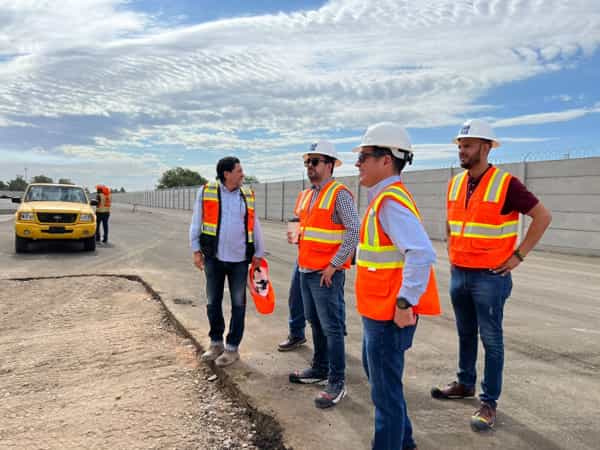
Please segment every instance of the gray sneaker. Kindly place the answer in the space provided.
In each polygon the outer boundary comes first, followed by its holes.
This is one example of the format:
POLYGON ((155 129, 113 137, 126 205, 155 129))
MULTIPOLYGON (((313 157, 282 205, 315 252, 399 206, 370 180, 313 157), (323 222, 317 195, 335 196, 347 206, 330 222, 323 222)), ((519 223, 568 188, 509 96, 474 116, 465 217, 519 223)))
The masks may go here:
POLYGON ((201 360, 204 361, 213 361, 217 359, 224 351, 224 346, 222 343, 216 344, 212 344, 212 342, 208 350, 201 355, 201 360))
POLYGON ((236 349, 236 351, 225 350, 215 361, 215 364, 219 367, 225 367, 230 365, 240 359, 239 353, 236 349))
POLYGON ((322 409, 332 407, 338 403, 345 397, 347 393, 344 381, 340 381, 335 383, 328 383, 324 391, 320 392, 319 394, 315 399, 315 406, 322 409))

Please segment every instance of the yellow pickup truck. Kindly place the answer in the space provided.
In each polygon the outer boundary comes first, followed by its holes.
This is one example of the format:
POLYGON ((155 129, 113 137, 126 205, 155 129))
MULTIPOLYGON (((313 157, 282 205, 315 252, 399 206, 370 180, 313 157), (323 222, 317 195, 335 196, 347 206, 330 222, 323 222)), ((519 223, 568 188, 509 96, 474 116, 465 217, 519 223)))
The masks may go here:
POLYGON ((33 183, 28 186, 22 198, 12 198, 13 203, 20 203, 15 215, 15 253, 21 253, 27 251, 29 242, 37 240, 78 240, 83 242, 84 250, 89 251, 94 251, 96 247, 95 235, 96 229, 96 218, 92 206, 96 204, 95 200, 90 201, 84 189, 80 186, 57 184, 33 183))

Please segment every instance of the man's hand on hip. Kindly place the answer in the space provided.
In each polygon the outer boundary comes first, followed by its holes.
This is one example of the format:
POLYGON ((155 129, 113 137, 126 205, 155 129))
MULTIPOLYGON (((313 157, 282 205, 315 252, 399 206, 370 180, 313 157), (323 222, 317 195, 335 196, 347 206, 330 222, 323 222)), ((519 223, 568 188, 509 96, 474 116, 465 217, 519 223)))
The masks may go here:
POLYGON ((203 271, 205 267, 205 263, 204 256, 202 252, 198 251, 199 252, 194 252, 193 256, 194 264, 197 268, 203 271))
POLYGON ((332 283, 332 278, 335 273, 337 269, 333 266, 330 263, 326 268, 321 271, 320 287, 321 286, 325 285, 327 287, 331 287, 332 283))
POLYGON ((393 320, 396 325, 400 328, 402 328, 415 325, 417 320, 417 316, 415 315, 412 307, 405 309, 401 309, 396 306, 393 320))

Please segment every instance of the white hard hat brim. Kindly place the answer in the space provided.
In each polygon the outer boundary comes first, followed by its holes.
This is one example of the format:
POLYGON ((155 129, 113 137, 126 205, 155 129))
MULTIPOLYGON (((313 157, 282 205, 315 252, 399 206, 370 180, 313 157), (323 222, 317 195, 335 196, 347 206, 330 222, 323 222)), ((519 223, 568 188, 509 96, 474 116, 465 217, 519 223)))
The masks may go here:
POLYGON ((490 139, 489 137, 473 135, 459 135, 454 138, 453 143, 458 145, 460 139, 465 138, 474 138, 481 139, 492 142, 492 148, 497 148, 501 146, 501 142, 495 139, 490 139))

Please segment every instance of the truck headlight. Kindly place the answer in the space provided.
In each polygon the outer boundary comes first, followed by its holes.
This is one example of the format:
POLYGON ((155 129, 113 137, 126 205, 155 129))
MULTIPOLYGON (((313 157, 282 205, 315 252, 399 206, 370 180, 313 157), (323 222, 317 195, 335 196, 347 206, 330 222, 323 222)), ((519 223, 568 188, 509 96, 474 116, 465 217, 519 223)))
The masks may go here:
POLYGON ((33 221, 34 219, 34 213, 30 212, 23 212, 19 213, 19 220, 24 221, 33 221))
POLYGON ((82 222, 92 222, 93 220, 93 215, 89 214, 81 214, 79 218, 79 221, 82 222))

